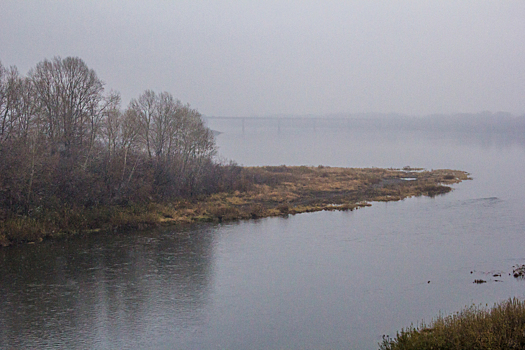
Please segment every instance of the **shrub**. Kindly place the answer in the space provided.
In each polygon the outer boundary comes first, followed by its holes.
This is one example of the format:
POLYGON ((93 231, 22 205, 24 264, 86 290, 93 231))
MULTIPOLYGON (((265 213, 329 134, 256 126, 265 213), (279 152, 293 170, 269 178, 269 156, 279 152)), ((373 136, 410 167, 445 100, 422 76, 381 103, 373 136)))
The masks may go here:
POLYGON ((448 350, 477 349, 482 350, 486 349, 496 350, 525 349, 525 302, 514 298, 495 305, 492 309, 473 306, 467 308, 453 315, 437 318, 427 326, 423 324, 418 328, 411 327, 398 333, 395 338, 383 337, 383 341, 380 345, 380 350, 439 349, 448 350))

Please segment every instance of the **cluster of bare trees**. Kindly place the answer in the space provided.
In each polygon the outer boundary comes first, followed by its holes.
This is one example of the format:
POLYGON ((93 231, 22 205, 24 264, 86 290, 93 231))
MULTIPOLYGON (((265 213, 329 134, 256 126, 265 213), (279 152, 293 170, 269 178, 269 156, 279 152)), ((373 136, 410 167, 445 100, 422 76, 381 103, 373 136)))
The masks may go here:
POLYGON ((119 93, 112 92, 105 94, 103 81, 80 58, 68 57, 64 59, 58 57, 38 63, 26 76, 20 75, 16 67, 4 67, 0 62, 0 213, 28 214, 41 208, 85 207, 171 199, 209 193, 222 189, 225 167, 214 163, 215 146, 212 132, 204 125, 200 114, 188 105, 184 105, 167 92, 158 94, 149 90, 130 102, 126 109, 122 111, 119 93))

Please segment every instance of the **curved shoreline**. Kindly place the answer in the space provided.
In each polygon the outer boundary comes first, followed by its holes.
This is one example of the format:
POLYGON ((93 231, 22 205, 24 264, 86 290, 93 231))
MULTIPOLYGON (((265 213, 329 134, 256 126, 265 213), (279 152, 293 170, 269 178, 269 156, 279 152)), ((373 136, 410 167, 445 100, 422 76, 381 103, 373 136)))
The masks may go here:
MULTIPOLYGON (((415 196, 434 196, 451 192, 450 185, 469 179, 469 174, 463 171, 444 169, 428 171, 421 169, 407 167, 400 169, 287 166, 266 166, 264 167, 243 167, 241 175, 244 186, 242 191, 221 192, 191 200, 183 200, 167 203, 151 203, 140 206, 109 207, 95 208, 82 211, 80 219, 75 216, 75 225, 58 230, 46 221, 28 217, 18 218, 14 221, 2 223, 3 229, 0 233, 0 246, 6 246, 22 243, 30 243, 82 233, 102 231, 123 231, 133 229, 141 229, 162 225, 173 225, 204 221, 217 222, 278 216, 326 210, 352 210, 371 205, 371 201, 396 201, 415 196)), ((56 215, 67 215, 65 212, 56 215)))

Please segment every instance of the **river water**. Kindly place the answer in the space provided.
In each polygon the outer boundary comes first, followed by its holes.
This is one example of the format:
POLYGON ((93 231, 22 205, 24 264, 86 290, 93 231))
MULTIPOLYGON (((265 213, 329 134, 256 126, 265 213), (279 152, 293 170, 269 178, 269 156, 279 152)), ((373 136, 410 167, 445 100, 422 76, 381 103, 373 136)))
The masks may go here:
POLYGON ((386 130, 379 128, 347 128, 343 122, 316 120, 299 121, 210 119, 209 126, 222 132, 217 138, 221 156, 245 165, 320 165, 354 167, 398 167, 450 168, 468 171, 474 179, 454 186, 454 192, 433 198, 413 198, 391 203, 375 203, 370 207, 350 212, 322 212, 223 224, 205 224, 124 234, 103 234, 0 250, 0 348, 125 349, 377 349, 383 334, 393 336, 400 329, 442 314, 452 313, 471 304, 491 304, 512 297, 525 297, 525 282, 509 276, 513 265, 525 263, 523 246, 525 197, 525 143, 522 133, 506 134, 491 132, 449 132, 426 130, 386 130), (474 279, 484 279, 488 283, 474 284, 474 279))

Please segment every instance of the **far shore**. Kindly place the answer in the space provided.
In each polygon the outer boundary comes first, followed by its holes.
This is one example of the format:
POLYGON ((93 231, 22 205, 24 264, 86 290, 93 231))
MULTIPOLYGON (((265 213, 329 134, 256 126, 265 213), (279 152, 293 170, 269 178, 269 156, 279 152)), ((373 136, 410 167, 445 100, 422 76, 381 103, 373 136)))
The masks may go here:
POLYGON ((165 225, 177 225, 198 222, 219 222, 290 215, 327 210, 352 210, 371 205, 375 201, 396 201, 415 196, 433 196, 449 193, 452 189, 450 185, 469 179, 469 174, 465 171, 442 169, 429 171, 422 169, 406 167, 402 169, 318 167, 298 166, 266 166, 262 167, 243 167, 241 176, 245 184, 245 191, 221 192, 189 200, 174 201, 169 203, 158 203, 152 202, 146 205, 134 205, 94 208, 84 211, 81 218, 70 218, 71 227, 56 228, 44 221, 26 217, 17 218, 16 222, 4 223, 4 232, 0 232, 0 245, 5 246, 22 243, 36 243, 44 240, 84 233, 103 231, 125 231, 165 225))

